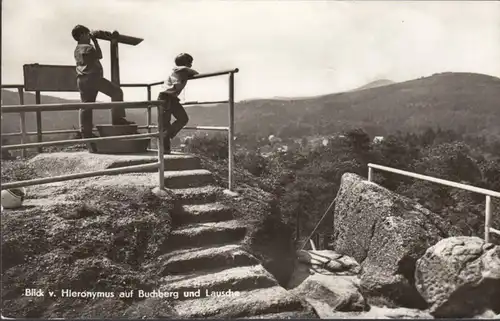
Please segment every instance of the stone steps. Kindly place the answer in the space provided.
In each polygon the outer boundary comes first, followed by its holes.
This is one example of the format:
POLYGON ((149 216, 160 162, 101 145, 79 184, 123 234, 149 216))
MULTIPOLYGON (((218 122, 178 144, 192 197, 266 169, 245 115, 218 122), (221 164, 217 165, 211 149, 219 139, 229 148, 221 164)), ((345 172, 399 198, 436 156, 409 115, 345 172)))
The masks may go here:
POLYGON ((279 313, 297 311, 304 311, 303 303, 295 296, 280 286, 275 286, 261 289, 239 292, 239 295, 198 298, 175 302, 174 308, 176 312, 184 318, 239 318, 267 314, 279 313))
POLYGON ((179 298, 174 301, 174 308, 181 318, 256 317, 260 315, 276 318, 316 318, 315 314, 307 309, 307 305, 288 291, 279 286, 275 278, 260 264, 259 260, 250 254, 239 244, 246 235, 246 226, 234 219, 233 209, 216 201, 223 190, 211 186, 212 178, 209 172, 187 170, 183 171, 165 173, 166 186, 180 199, 181 211, 173 216, 174 228, 164 247, 165 253, 148 269, 161 276, 159 290, 163 292, 178 292, 179 298), (232 293, 234 296, 218 297, 206 296, 216 292, 223 293, 232 293), (201 297, 192 297, 196 292, 201 297), (203 177, 197 181, 199 173, 203 177), (170 184, 166 184, 169 174, 170 184))
POLYGON ((229 207, 219 203, 208 203, 206 204, 183 205, 181 212, 173 216, 173 220, 176 225, 195 223, 218 222, 232 220, 233 218, 233 209, 229 207))
POLYGON ((209 185, 205 186, 188 188, 170 189, 178 198, 181 204, 188 205, 193 205, 200 204, 211 203, 216 201, 219 194, 223 192, 221 187, 209 185))
MULTIPOLYGON (((191 155, 174 153, 165 157, 165 187, 176 195, 181 209, 172 216, 174 228, 162 247, 162 253, 155 261, 141 270, 159 281, 159 290, 163 292, 178 292, 181 298, 170 301, 181 318, 197 317, 214 318, 228 317, 237 318, 267 316, 271 318, 316 317, 308 311, 309 306, 280 286, 272 275, 264 269, 259 260, 248 252, 241 243, 246 236, 247 226, 233 217, 233 209, 218 202, 218 198, 222 195, 222 188, 214 185, 215 181, 211 172, 201 169, 200 159, 191 155), (222 293, 232 290, 233 296, 206 296, 206 290, 222 293), (202 298, 184 297, 185 293, 199 290, 202 298)), ((72 153, 42 154, 31 162, 47 176, 99 170, 103 169, 155 163, 157 158, 155 153, 108 155, 76 152, 72 153)), ((147 170, 150 174, 138 174, 133 178, 134 184, 156 185, 158 179, 155 170, 147 170)), ((161 308, 157 314, 162 315, 161 308)), ((151 299, 151 304, 157 301, 151 299)))
POLYGON ((231 221, 218 222, 196 223, 183 226, 173 230, 165 242, 164 247, 165 250, 171 250, 204 246, 208 245, 225 244, 241 241, 246 236, 246 226, 236 220, 229 220, 231 221))
POLYGON ((259 264, 257 259, 245 251, 241 245, 235 244, 216 246, 212 247, 208 246, 195 248, 183 249, 170 252, 159 257, 157 262, 147 268, 150 270, 156 270, 159 275, 178 275, 201 270, 209 270, 242 266, 246 266, 259 264))
MULTIPOLYGON (((177 154, 164 155, 164 171, 173 171, 192 170, 201 169, 201 163, 199 158, 191 155, 177 154)), ((120 160, 115 162, 111 164, 108 168, 116 168, 136 165, 156 163, 159 159, 156 157, 145 157, 143 158, 132 158, 120 160)), ((137 172, 157 172, 157 169, 145 169, 137 172)))
POLYGON ((171 189, 182 189, 196 187, 201 187, 213 184, 214 180, 211 172, 201 169, 196 169, 194 170, 166 171, 165 172, 164 177, 165 187, 171 189))
MULTIPOLYGON (((156 163, 158 159, 154 150, 142 153, 126 154, 93 154, 86 152, 64 152, 42 153, 27 161, 37 170, 41 177, 46 177, 101 170, 156 163)), ((180 171, 201 169, 200 159, 193 155, 179 153, 164 155, 164 167, 166 171, 180 171)), ((143 170, 134 170, 137 172, 156 172, 156 169, 145 169, 143 170)))
POLYGON ((254 289, 278 286, 277 282, 271 274, 265 270, 261 264, 250 266, 240 266, 218 271, 204 271, 195 273, 188 275, 165 276, 159 281, 165 285, 160 286, 159 290, 163 292, 179 292, 179 300, 191 299, 188 292, 193 292, 200 291, 200 298, 206 297, 207 291, 246 291, 254 289))
POLYGON ((307 311, 295 311, 283 312, 266 314, 262 314, 248 317, 248 319, 315 319, 317 318, 316 314, 312 311, 309 311, 305 310, 307 311))

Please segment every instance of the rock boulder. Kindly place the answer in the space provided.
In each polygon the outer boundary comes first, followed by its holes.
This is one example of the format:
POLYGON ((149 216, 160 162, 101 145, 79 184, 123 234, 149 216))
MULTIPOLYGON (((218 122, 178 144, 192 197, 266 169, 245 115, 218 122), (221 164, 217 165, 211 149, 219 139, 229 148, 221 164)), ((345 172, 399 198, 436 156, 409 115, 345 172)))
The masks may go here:
POLYGON ((426 209, 416 202, 392 192, 355 174, 347 173, 342 176, 341 183, 334 212, 334 240, 333 245, 335 251, 352 257, 361 264, 362 269, 361 278, 361 287, 365 297, 381 297, 396 305, 411 308, 425 308, 427 305, 414 286, 415 263, 424 253, 427 249, 441 239, 447 236, 448 227, 440 217, 426 209))
POLYGON ((327 250, 297 251, 298 259, 295 266, 294 272, 287 288, 292 288, 291 292, 310 304, 320 318, 333 318, 338 311, 364 311, 368 309, 368 305, 360 292, 358 274, 360 270, 359 264, 353 258, 327 250))
POLYGON ((310 276, 296 288, 290 291, 294 294, 304 299, 313 306, 320 317, 325 318, 332 317, 328 314, 337 311, 362 311, 367 310, 368 306, 359 290, 359 281, 357 277, 353 276, 345 276, 325 275, 316 273, 310 276))
POLYGON ((490 243, 486 243, 478 237, 453 237, 442 240, 427 250, 424 256, 417 261, 415 276, 417 289, 430 305, 430 312, 437 317, 447 317, 451 318, 470 317, 481 314, 489 310, 496 314, 500 313, 500 246, 496 246, 490 243))

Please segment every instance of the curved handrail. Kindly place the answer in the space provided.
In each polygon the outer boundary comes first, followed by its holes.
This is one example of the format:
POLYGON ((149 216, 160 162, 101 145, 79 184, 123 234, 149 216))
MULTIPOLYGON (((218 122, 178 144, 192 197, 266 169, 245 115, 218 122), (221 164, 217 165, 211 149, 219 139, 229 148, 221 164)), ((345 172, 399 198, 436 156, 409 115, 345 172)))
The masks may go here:
POLYGON ((495 197, 500 198, 500 192, 490 190, 473 186, 437 178, 429 176, 406 171, 376 164, 368 163, 368 181, 373 181, 373 169, 377 169, 405 176, 419 179, 439 184, 485 195, 485 227, 484 238, 486 243, 488 243, 490 239, 490 233, 494 233, 500 235, 500 231, 491 227, 492 211, 491 197, 495 197))

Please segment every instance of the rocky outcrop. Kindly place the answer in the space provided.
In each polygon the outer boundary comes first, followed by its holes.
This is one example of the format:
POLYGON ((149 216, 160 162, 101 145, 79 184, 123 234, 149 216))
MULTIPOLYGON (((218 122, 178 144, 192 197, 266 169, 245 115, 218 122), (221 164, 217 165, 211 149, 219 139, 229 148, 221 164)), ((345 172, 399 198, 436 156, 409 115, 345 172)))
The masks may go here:
POLYGON ((448 228, 437 215, 424 208, 416 202, 392 192, 355 174, 345 173, 342 178, 334 212, 334 241, 333 245, 335 251, 352 257, 362 265, 361 282, 361 288, 366 297, 382 297, 392 302, 396 305, 412 308, 425 308, 426 303, 415 288, 414 283, 415 264, 428 248, 447 235, 448 228))
POLYGON ((490 243, 486 243, 478 237, 453 237, 442 240, 427 250, 424 256, 417 261, 415 276, 417 289, 430 305, 430 312, 437 317, 447 317, 451 318, 470 317, 481 314, 491 309, 495 314, 500 313, 500 246, 496 246, 490 243))
MULTIPOLYGON (((246 238, 282 232, 277 224, 268 229, 243 220, 229 204, 224 203, 222 188, 214 185, 214 178, 210 171, 192 167, 200 161, 189 155, 168 155, 165 164, 165 185, 169 191, 154 189, 158 178, 155 173, 136 173, 83 179, 32 187, 23 208, 2 212, 2 287, 2 314, 9 317, 41 318, 114 318, 118 317, 147 318, 234 318, 255 317, 280 318, 316 318, 311 306, 279 285, 275 278, 267 269, 260 259, 251 253, 256 247, 244 242, 246 238), (38 288, 57 293, 55 298, 24 296, 24 290, 38 288), (76 297, 62 297, 62 290, 71 289, 76 297), (100 294, 100 300, 89 299, 88 293, 100 294)), ((37 158, 39 174, 55 175, 150 162, 151 158, 144 156, 89 155, 62 153, 60 160, 57 156, 37 158), (79 156, 85 157, 89 162, 82 161, 79 156)), ((239 208, 254 208, 246 192, 237 199, 239 208)), ((276 247, 284 254, 286 247, 276 247)), ((269 242, 269 238, 262 238, 264 243, 269 242)), ((269 214, 264 210, 261 217, 269 214)))
POLYGON ((404 308, 392 308, 371 306, 369 311, 359 312, 335 312, 331 314, 328 318, 333 319, 428 319, 433 319, 432 315, 430 315, 427 311, 423 310, 404 308))
POLYGON ((359 289, 359 280, 357 276, 360 270, 359 264, 352 258, 327 250, 321 251, 299 251, 294 273, 288 285, 289 288, 292 288, 291 292, 308 302, 314 309, 317 315, 321 318, 333 318, 338 311, 364 311, 368 309, 366 302, 359 289))
POLYGON ((339 276, 331 275, 313 274, 306 279, 301 285, 291 291, 296 295, 303 298, 313 306, 320 317, 325 318, 331 317, 330 313, 337 311, 363 311, 368 309, 366 302, 359 290, 359 279, 355 276, 339 276))

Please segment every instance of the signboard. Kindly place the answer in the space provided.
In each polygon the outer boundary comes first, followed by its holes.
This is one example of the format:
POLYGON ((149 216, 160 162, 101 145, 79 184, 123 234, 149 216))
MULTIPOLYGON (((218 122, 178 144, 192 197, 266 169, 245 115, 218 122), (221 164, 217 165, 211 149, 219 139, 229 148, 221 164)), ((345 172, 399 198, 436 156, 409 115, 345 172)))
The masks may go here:
POLYGON ((24 76, 24 83, 25 91, 47 91, 70 92, 78 91, 76 80, 76 71, 75 66, 54 65, 28 64, 23 66, 24 76))

